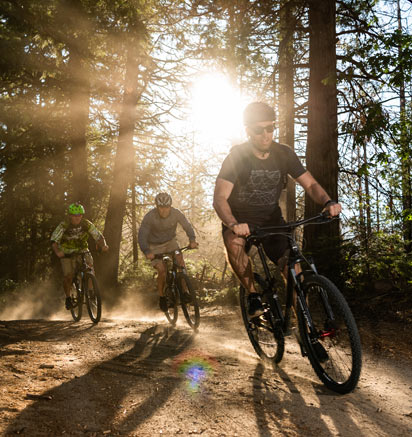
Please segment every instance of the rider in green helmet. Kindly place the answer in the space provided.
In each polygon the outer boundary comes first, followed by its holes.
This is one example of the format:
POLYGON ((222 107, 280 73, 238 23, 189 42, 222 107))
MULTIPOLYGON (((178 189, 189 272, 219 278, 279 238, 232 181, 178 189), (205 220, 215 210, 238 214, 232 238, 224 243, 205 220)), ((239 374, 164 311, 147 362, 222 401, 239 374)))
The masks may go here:
POLYGON ((96 243, 104 252, 109 249, 103 236, 89 220, 83 218, 85 211, 84 207, 79 203, 72 203, 68 209, 68 218, 59 224, 52 234, 51 239, 53 251, 60 260, 63 272, 63 286, 66 297, 65 306, 68 310, 72 308, 72 303, 70 294, 72 285, 73 275, 78 264, 81 263, 81 254, 84 253, 87 264, 93 268, 93 259, 88 248, 88 242, 89 236, 92 236, 96 243))

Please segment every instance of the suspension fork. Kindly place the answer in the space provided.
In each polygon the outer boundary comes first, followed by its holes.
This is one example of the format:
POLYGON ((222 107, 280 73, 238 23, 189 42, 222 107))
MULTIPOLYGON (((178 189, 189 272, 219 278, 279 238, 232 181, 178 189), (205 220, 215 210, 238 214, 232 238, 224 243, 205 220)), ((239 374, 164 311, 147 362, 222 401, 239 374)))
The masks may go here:
POLYGON ((268 288, 263 292, 268 294, 270 307, 274 316, 279 320, 282 327, 284 326, 284 318, 281 306, 280 305, 277 293, 273 290, 274 280, 269 270, 264 253, 263 248, 261 242, 257 246, 259 256, 261 260, 266 277, 268 281, 268 288))
POLYGON ((299 306, 307 325, 309 329, 310 338, 314 339, 317 335, 316 331, 314 327, 313 322, 308 306, 302 287, 302 283, 301 279, 303 272, 298 273, 297 275, 294 265, 301 260, 296 260, 289 268, 289 276, 293 281, 289 281, 292 285, 292 289, 288 290, 288 301, 293 298, 293 287, 296 291, 296 303, 297 307, 296 309, 297 311, 299 306))

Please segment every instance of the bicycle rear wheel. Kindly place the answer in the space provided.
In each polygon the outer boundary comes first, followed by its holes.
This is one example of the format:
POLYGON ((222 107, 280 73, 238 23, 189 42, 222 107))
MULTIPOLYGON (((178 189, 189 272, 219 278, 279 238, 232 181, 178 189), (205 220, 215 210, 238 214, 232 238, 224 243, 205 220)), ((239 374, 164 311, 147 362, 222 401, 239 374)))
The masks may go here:
POLYGON ((362 357, 360 338, 354 318, 348 305, 342 294, 332 282, 323 276, 310 274, 304 277, 303 290, 315 331, 311 333, 301 308, 297 312, 301 338, 311 364, 320 380, 331 390, 343 394, 350 392, 356 387, 360 376, 362 357))
POLYGON ((197 329, 200 323, 200 314, 199 305, 197 299, 196 293, 187 275, 183 273, 179 273, 177 279, 177 285, 179 289, 180 296, 182 309, 187 322, 193 329, 197 329))
MULTIPOLYGON (((280 323, 276 321, 270 308, 268 308, 262 316, 249 320, 247 312, 247 294, 245 288, 241 285, 239 295, 242 317, 249 338, 258 356, 264 361, 271 364, 280 362, 284 353, 284 335, 280 323)), ((258 275, 255 272, 255 286, 259 292, 264 292, 260 288, 258 275)), ((269 306, 264 303, 264 306, 269 306)))
POLYGON ((93 323, 97 323, 100 321, 101 317, 102 308, 101 297, 98 285, 96 278, 93 274, 89 273, 85 273, 84 280, 84 284, 87 308, 89 316, 93 323))
POLYGON ((177 321, 178 315, 178 310, 177 291, 174 286, 170 286, 167 283, 164 292, 164 294, 166 298, 168 306, 168 310, 165 313, 166 317, 171 325, 175 325, 177 321))
POLYGON ((82 316, 83 304, 83 293, 77 280, 74 280, 72 284, 71 296, 72 304, 72 308, 70 309, 71 313, 72 316, 75 321, 79 321, 80 320, 82 316))

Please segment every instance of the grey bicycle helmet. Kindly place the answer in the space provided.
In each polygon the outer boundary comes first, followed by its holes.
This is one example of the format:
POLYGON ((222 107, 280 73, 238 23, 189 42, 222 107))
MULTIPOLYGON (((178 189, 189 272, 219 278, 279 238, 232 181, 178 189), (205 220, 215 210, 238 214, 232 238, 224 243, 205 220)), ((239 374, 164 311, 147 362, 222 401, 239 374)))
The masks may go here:
POLYGON ((158 206, 163 206, 168 207, 172 205, 172 200, 171 196, 167 193, 163 192, 159 193, 158 193, 155 198, 155 204, 158 206))

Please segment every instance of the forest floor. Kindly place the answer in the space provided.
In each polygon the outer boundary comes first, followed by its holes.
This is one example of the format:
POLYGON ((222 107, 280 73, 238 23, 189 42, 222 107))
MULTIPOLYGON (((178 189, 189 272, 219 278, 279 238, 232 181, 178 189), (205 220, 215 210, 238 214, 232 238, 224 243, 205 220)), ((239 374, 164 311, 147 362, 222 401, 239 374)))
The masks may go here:
POLYGON ((285 356, 277 368, 265 368, 255 354, 243 327, 238 308, 207 307, 202 309, 201 326, 196 334, 186 325, 181 313, 177 328, 172 328, 157 310, 132 317, 123 311, 104 314, 101 322, 95 326, 85 317, 77 323, 70 320, 70 314, 62 311, 47 319, 14 320, 0 321, 0 435, 47 436, 198 436, 412 436, 412 358, 410 326, 382 322, 377 324, 359 320, 364 352, 361 379, 354 393, 339 396, 325 388, 317 378, 306 358, 302 358, 294 338, 287 337, 285 356), (185 361, 197 363, 197 380, 181 365, 185 361))

